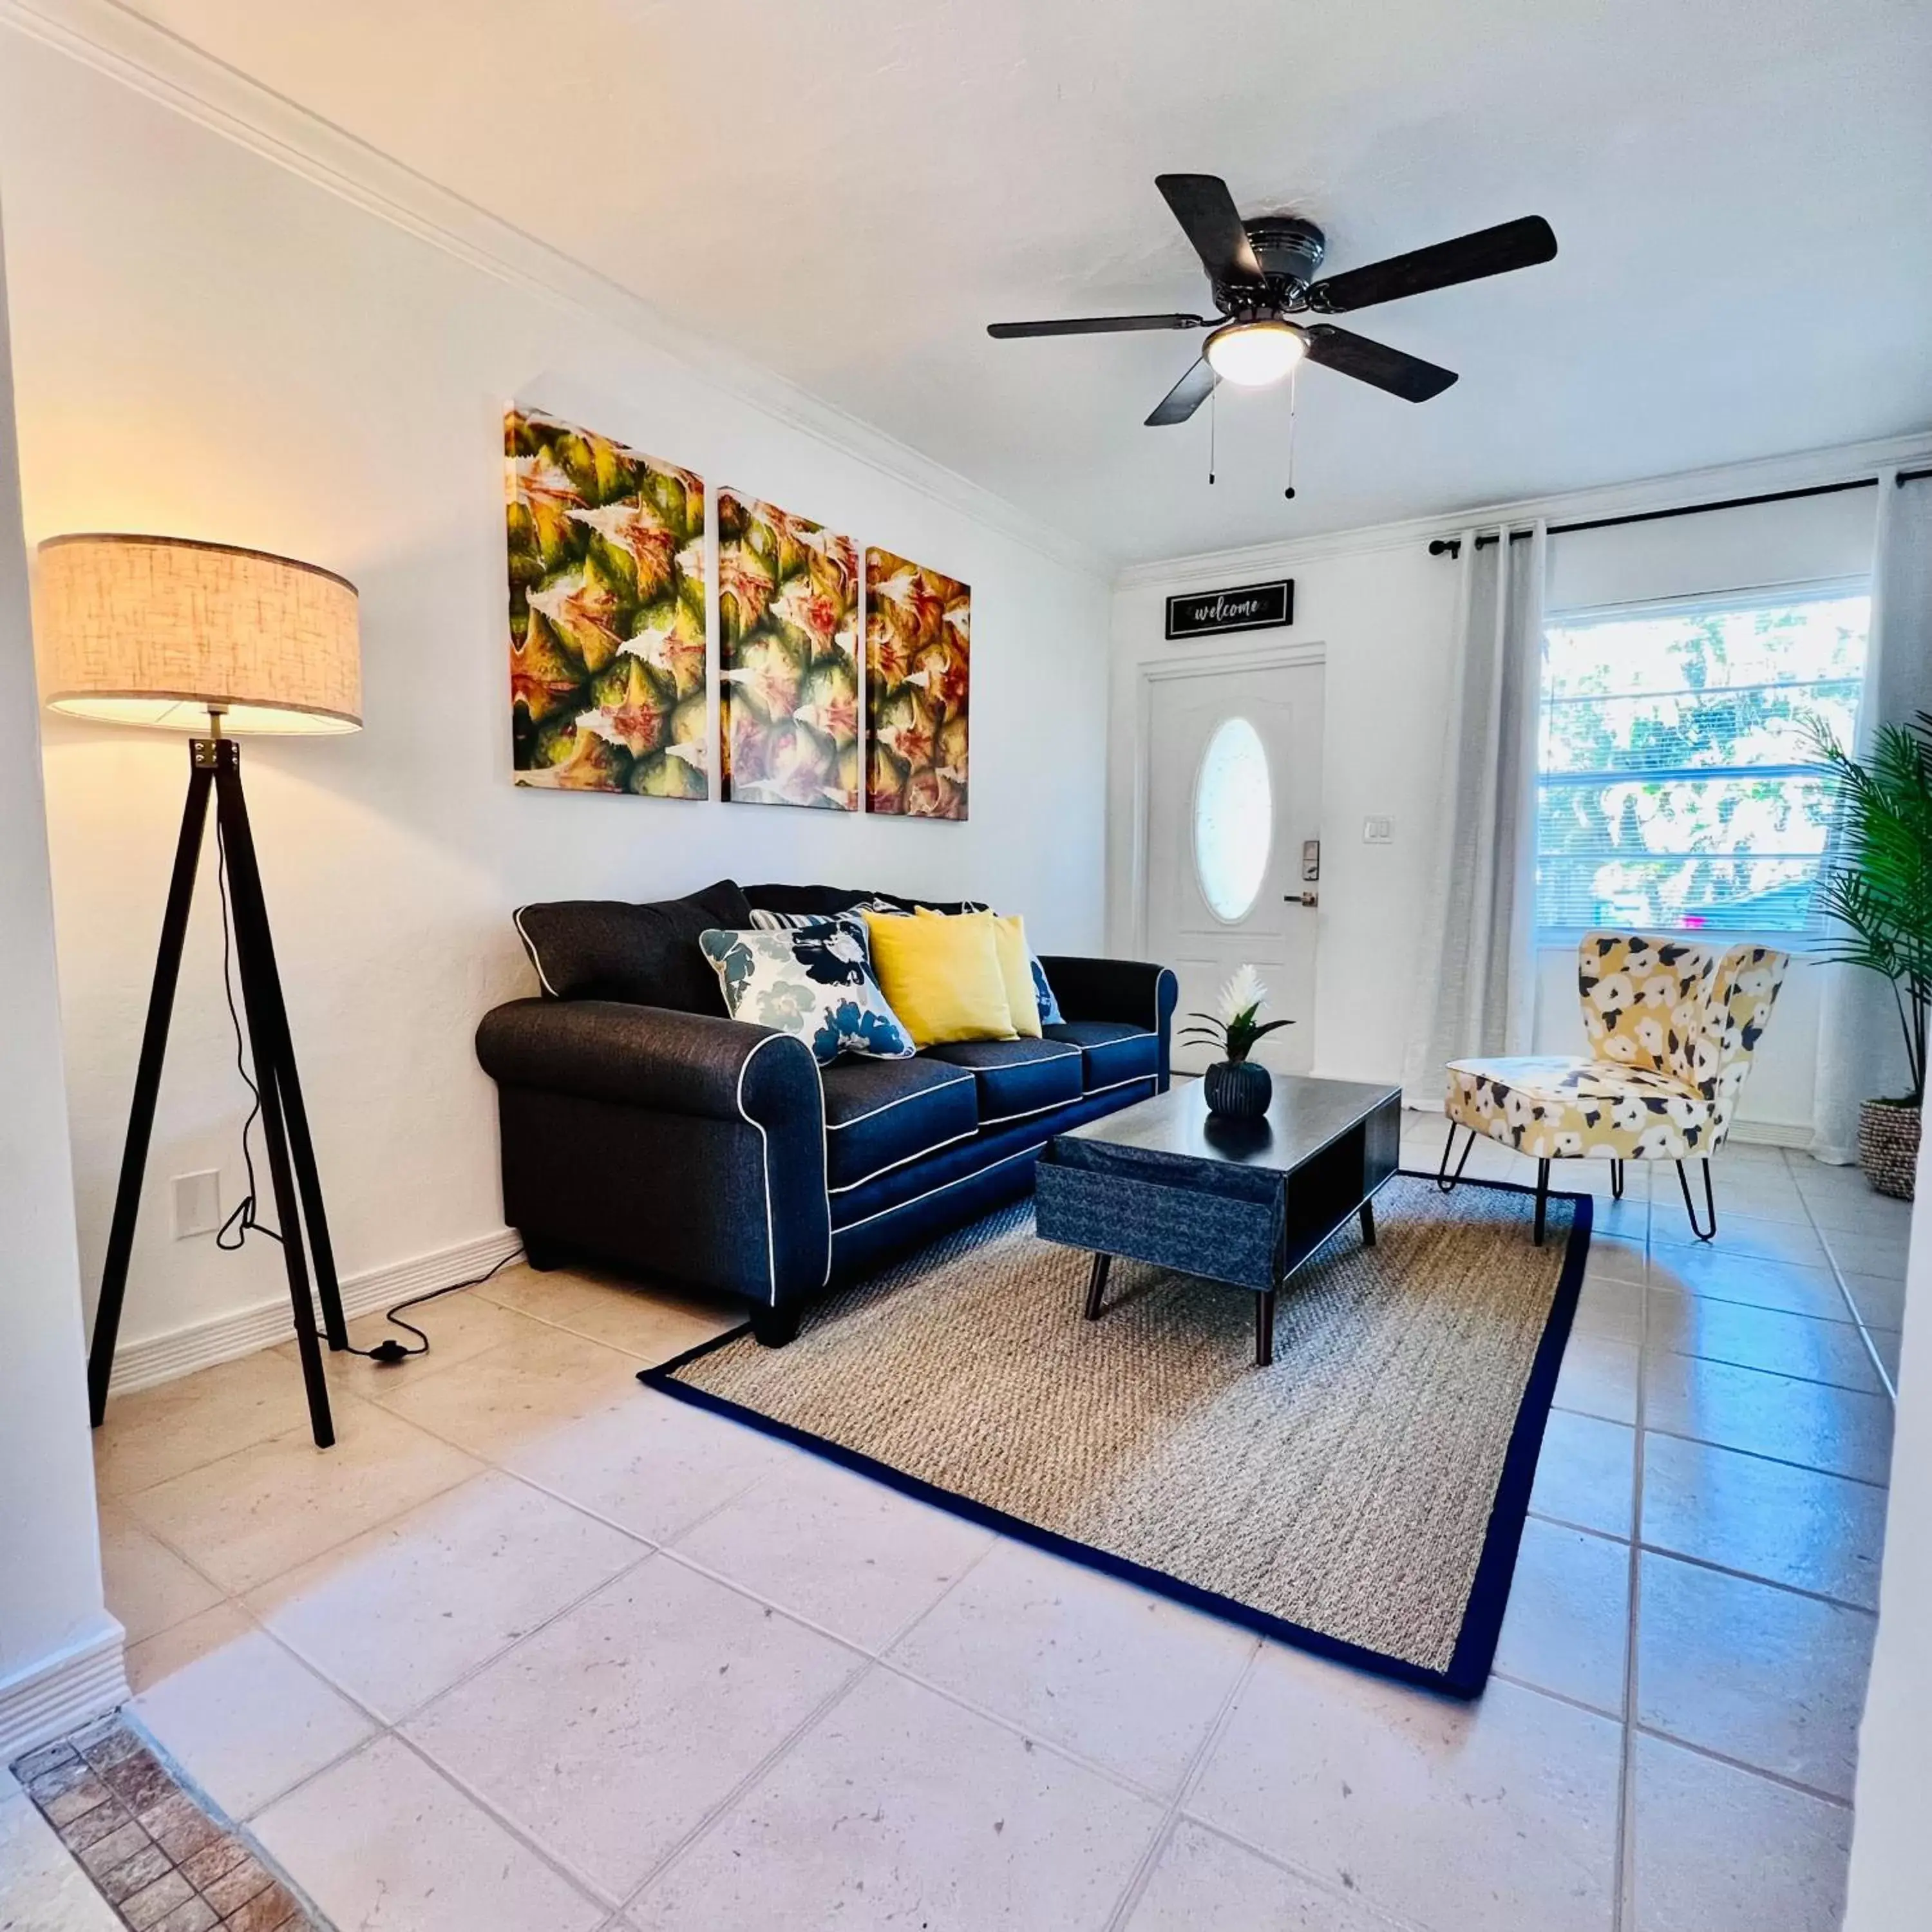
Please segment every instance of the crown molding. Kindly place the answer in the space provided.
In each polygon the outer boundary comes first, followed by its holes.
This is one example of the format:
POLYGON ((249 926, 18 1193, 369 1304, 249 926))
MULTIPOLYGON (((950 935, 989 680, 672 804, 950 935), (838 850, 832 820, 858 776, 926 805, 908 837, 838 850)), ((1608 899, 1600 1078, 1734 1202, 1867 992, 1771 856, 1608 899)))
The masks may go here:
POLYGON ((1199 589, 1342 556, 1409 548, 1466 531, 1542 520, 1559 523, 1633 514, 1876 476, 1885 469, 1932 462, 1932 429, 1891 437, 1626 482, 1270 544, 1195 554, 1128 566, 1115 575, 1116 592, 1199 589))
POLYGON ((703 338, 592 268, 489 212, 113 0, 0 0, 1 23, 82 64, 499 280, 598 319, 681 363, 712 386, 835 452, 1066 567, 1108 581, 1115 562, 1070 536, 1042 526, 1016 505, 755 362, 703 338))

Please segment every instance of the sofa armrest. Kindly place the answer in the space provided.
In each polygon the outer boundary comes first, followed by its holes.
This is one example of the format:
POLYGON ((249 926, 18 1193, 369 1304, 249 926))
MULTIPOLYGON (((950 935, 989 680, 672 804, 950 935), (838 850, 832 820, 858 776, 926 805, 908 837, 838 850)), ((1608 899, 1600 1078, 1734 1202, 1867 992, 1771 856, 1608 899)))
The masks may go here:
POLYGON ((1108 1021, 1144 1027, 1158 1034, 1157 1090, 1165 1092, 1170 1084, 1172 1019, 1178 1000, 1178 980, 1172 969, 1149 962, 1064 956, 1042 956, 1040 962, 1067 1022, 1108 1021))
POLYGON ((500 1084, 706 1118, 766 1122, 801 1109, 816 1120, 823 1107, 815 1064, 803 1040, 764 1027, 702 1015, 612 1001, 532 999, 507 1003, 487 1014, 477 1030, 476 1050, 483 1069, 500 1084))
POLYGON ((478 1058, 497 1084, 505 1214, 533 1252, 577 1254, 730 1292, 772 1310, 818 1292, 829 1274, 831 1242, 822 1085, 812 1049, 799 1036, 718 1018, 614 1001, 528 1000, 502 1005, 486 1016, 477 1030, 478 1058))

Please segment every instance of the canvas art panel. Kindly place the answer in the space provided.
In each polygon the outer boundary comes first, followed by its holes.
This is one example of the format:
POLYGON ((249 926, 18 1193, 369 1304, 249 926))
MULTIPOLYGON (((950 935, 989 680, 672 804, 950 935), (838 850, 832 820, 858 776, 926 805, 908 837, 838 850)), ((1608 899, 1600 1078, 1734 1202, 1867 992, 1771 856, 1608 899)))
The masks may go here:
POLYGON ((872 812, 962 820, 968 816, 968 736, 970 594, 968 585, 881 549, 866 551, 868 805, 872 812))
POLYGON ((722 783, 728 801, 856 811, 859 805, 858 701, 859 572, 854 541, 777 507, 728 490, 720 490, 718 516, 722 783))
POLYGON ((515 408, 506 414, 512 763, 515 783, 522 786, 692 799, 707 798, 704 485, 697 476, 590 430, 515 408))

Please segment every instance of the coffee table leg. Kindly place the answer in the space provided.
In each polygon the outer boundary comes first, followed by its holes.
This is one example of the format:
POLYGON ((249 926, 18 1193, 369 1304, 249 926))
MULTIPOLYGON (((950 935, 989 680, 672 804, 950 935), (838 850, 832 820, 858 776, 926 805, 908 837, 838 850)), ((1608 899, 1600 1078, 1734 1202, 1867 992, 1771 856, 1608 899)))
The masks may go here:
POLYGON ((1102 1311, 1102 1299, 1109 1270, 1112 1256, 1106 1252, 1096 1252, 1093 1257, 1084 1310, 1085 1319, 1098 1320, 1102 1311))
POLYGON ((1372 1201, 1364 1201, 1359 1210, 1360 1224, 1364 1245, 1371 1247, 1376 1246, 1376 1238, 1372 1201))
POLYGON ((1256 1298, 1256 1361, 1257 1367, 1267 1367, 1273 1364, 1276 1292, 1274 1288, 1257 1292, 1256 1298))

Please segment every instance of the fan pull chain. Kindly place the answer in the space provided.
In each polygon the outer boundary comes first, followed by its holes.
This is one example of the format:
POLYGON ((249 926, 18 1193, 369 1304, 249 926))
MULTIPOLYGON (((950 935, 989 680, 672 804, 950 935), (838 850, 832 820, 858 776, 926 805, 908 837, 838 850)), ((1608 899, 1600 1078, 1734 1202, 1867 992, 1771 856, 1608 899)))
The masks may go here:
POLYGON ((1298 365, 1289 373, 1289 421, 1288 443, 1288 478, 1283 496, 1286 500, 1293 500, 1297 494, 1294 479, 1299 369, 1298 365))
POLYGON ((1208 480, 1211 488, 1216 483, 1216 445, 1217 424, 1217 385, 1209 392, 1210 422, 1210 464, 1208 480))

